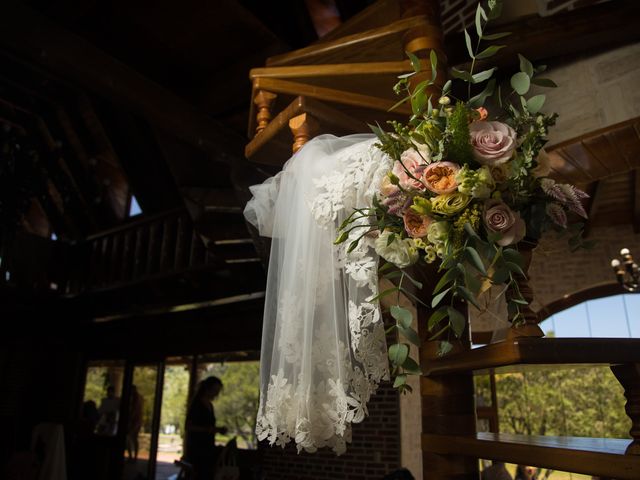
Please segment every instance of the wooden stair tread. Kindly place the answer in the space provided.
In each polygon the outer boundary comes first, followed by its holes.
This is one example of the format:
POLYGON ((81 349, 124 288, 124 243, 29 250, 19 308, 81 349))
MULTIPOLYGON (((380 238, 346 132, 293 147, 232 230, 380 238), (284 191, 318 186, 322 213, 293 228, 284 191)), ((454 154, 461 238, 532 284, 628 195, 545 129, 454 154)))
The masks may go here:
POLYGON ((396 60, 403 57, 402 36, 408 30, 425 24, 427 18, 423 16, 415 16, 392 22, 386 25, 361 32, 345 36, 328 41, 323 41, 301 49, 271 57, 267 61, 267 66, 339 63, 351 61, 373 61, 396 60))
POLYGON ((640 363, 640 339, 602 338, 521 338, 511 341, 506 341, 450 355, 437 359, 422 358, 422 364, 425 375, 439 375, 487 369, 522 364, 603 364, 640 363))
POLYGON ((422 434, 423 450, 441 454, 464 454, 469 456, 548 468, 564 471, 631 480, 640 478, 640 455, 625 455, 625 450, 632 440, 601 438, 534 436, 499 433, 500 434, 483 432, 474 435, 464 436, 429 434, 422 434))

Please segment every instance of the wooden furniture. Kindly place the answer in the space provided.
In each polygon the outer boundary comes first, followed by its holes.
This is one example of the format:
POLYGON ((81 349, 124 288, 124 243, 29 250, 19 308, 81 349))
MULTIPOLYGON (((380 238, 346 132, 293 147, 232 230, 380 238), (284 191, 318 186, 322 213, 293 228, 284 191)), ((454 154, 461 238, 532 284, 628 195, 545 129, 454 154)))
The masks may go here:
MULTIPOLYGON (((456 353, 437 359, 423 349, 421 359, 425 375, 423 384, 448 382, 451 387, 446 393, 449 404, 461 403, 466 385, 460 385, 460 379, 472 373, 483 373, 492 368, 499 372, 516 366, 535 365, 554 365, 601 364, 610 365, 613 372, 624 388, 627 400, 626 411, 632 423, 629 440, 597 438, 537 436, 471 432, 454 435, 449 427, 436 432, 431 429, 423 432, 422 441, 425 462, 438 457, 440 469, 436 476, 428 476, 428 467, 423 478, 478 478, 457 475, 452 468, 445 472, 441 465, 446 465, 446 460, 461 457, 475 459, 480 458, 532 465, 590 475, 626 479, 640 479, 640 351, 640 339, 570 338, 528 338, 516 339, 469 350, 461 349, 456 353)), ((449 407, 440 420, 444 426, 458 426, 452 420, 456 418, 452 411, 454 407, 449 407)), ((428 410, 432 404, 423 405, 423 415, 433 415, 428 410)))

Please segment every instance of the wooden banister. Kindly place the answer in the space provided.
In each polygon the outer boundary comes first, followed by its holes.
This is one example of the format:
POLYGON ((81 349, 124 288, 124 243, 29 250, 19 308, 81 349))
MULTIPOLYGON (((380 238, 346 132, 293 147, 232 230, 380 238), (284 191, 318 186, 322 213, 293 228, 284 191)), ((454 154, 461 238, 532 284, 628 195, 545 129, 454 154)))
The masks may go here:
POLYGON ((471 457, 496 460, 520 464, 549 468, 558 470, 619 479, 637 480, 640 476, 640 456, 624 454, 631 441, 620 439, 571 437, 534 436, 509 434, 478 433, 469 436, 423 434, 422 439, 423 448, 444 455, 462 452, 471 457))

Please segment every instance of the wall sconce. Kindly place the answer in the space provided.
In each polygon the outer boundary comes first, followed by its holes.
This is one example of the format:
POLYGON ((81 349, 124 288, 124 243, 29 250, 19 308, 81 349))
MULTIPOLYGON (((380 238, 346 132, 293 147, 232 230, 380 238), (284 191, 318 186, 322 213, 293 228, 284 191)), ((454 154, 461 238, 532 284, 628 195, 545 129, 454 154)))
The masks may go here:
POLYGON ((622 261, 616 258, 611 261, 611 266, 615 272, 618 283, 629 292, 635 292, 640 290, 639 280, 640 282, 640 270, 638 266, 634 261, 629 249, 624 248, 619 252, 622 257, 622 261))

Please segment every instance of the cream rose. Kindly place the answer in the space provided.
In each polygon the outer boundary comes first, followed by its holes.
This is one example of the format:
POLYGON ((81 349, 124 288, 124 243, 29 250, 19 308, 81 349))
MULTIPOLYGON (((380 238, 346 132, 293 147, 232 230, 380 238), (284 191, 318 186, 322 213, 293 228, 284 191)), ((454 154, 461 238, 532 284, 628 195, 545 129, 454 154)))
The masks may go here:
POLYGON ((419 256, 418 250, 415 246, 413 240, 408 238, 402 239, 397 235, 389 231, 385 231, 375 240, 374 245, 376 253, 389 262, 395 265, 399 268, 404 268, 413 264, 418 260, 419 256), (394 239, 389 245, 389 239, 390 235, 395 235, 394 239))
POLYGON ((515 131, 509 126, 503 123, 495 121, 477 121, 470 124, 469 128, 470 132, 470 138, 473 149, 474 158, 481 164, 491 166, 498 165, 506 162, 512 157, 517 144, 517 136, 515 131))
POLYGON ((518 242, 524 238, 526 227, 525 223, 521 218, 519 213, 513 211, 503 202, 499 200, 488 200, 485 204, 484 223, 488 231, 495 233, 500 233, 502 236, 496 243, 501 246, 507 246, 518 242))

